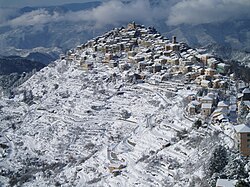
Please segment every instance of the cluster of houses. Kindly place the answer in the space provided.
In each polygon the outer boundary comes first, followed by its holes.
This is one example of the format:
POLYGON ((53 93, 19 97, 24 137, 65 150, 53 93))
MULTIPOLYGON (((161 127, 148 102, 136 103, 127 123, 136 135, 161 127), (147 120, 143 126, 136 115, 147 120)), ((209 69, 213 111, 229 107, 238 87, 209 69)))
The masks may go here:
POLYGON ((143 79, 145 74, 152 73, 163 75, 170 77, 173 75, 184 74, 187 82, 193 81, 205 88, 223 88, 227 86, 224 75, 228 73, 230 68, 228 64, 222 62, 211 55, 207 54, 200 54, 197 50, 191 49, 183 43, 178 43, 175 36, 170 40, 160 34, 153 28, 146 28, 142 25, 139 25, 134 23, 128 24, 127 28, 116 28, 108 32, 103 35, 90 40, 86 43, 78 46, 75 49, 68 51, 66 57, 61 57, 68 59, 66 60, 76 62, 81 68, 88 69, 93 68, 95 62, 98 62, 107 64, 111 67, 117 67, 122 71, 131 69, 135 69, 140 76, 137 77, 143 79))
MULTIPOLYGON (((126 71, 137 75, 135 79, 142 80, 146 77, 160 77, 159 81, 165 80, 177 75, 183 75, 184 83, 198 84, 202 91, 201 94, 191 95, 188 97, 189 103, 186 108, 186 112, 191 116, 197 116, 200 118, 209 119, 214 122, 227 122, 231 113, 238 111, 238 113, 244 111, 249 114, 250 104, 250 92, 247 86, 243 87, 238 97, 238 105, 233 107, 225 97, 221 97, 221 93, 226 92, 234 78, 234 74, 231 74, 230 65, 224 62, 212 55, 208 54, 200 54, 197 50, 189 48, 185 43, 178 43, 174 35, 171 40, 161 35, 152 27, 147 28, 143 25, 139 25, 134 22, 129 24, 126 28, 116 28, 77 47, 67 52, 66 56, 60 57, 68 62, 73 62, 81 68, 88 70, 93 68, 96 63, 102 63, 107 65, 111 68, 118 68, 122 72, 126 71)), ((235 127, 239 141, 240 150, 244 156, 250 156, 250 126, 246 125, 239 125, 235 127)))
POLYGON ((245 156, 249 157, 250 155, 250 90, 249 88, 245 88, 242 92, 238 94, 238 118, 242 118, 241 117, 245 118, 244 123, 239 125, 235 126, 235 131, 237 132, 236 137, 236 138, 238 141, 239 149, 243 156, 245 156))
POLYGON ((68 51, 66 57, 62 57, 70 61, 74 61, 84 68, 89 69, 93 67, 93 63, 97 60, 92 57, 97 53, 101 53, 103 54, 102 58, 98 59, 97 61, 103 63, 109 64, 110 67, 119 67, 121 71, 131 68, 135 68, 140 71, 148 71, 153 73, 159 72, 164 69, 164 66, 168 64, 170 65, 179 63, 178 58, 177 52, 180 51, 180 44, 176 42, 176 37, 173 37, 172 41, 162 36, 153 28, 146 28, 143 26, 132 23, 126 28, 117 28, 108 32, 103 35, 93 39, 89 41, 85 44, 78 46, 76 49, 68 51), (91 54, 87 53, 83 53, 87 49, 91 49, 91 54))

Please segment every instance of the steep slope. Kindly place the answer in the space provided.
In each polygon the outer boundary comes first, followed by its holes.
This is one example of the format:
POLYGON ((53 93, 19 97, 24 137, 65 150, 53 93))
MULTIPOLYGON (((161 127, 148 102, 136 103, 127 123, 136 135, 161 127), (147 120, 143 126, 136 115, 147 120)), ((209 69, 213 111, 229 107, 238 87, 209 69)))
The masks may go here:
POLYGON ((0 88, 7 89, 14 87, 21 84, 21 83, 29 78, 32 74, 32 72, 38 71, 44 67, 45 65, 41 63, 34 61, 28 60, 28 59, 16 56, 11 56, 7 57, 0 57, 0 88))
POLYGON ((225 142, 230 147, 234 145, 233 141, 222 133, 216 134, 214 128, 198 131, 192 128, 193 122, 183 117, 182 98, 193 91, 180 90, 177 94, 165 94, 164 87, 160 90, 153 86, 145 84, 141 85, 132 85, 112 76, 116 71, 101 65, 95 70, 86 72, 77 68, 74 64, 68 64, 63 60, 54 63, 37 73, 19 88, 14 100, 1 100, 1 131, 2 143, 8 148, 1 160, 0 164, 2 168, 1 175, 2 184, 33 186, 38 185, 53 186, 57 185, 68 186, 80 186, 84 185, 93 186, 136 186, 186 186, 191 183, 192 179, 203 176, 203 162, 207 162, 211 150, 216 144, 225 142), (111 173, 116 173, 117 178, 111 173))
MULTIPOLYGON (((160 73, 145 72, 145 82, 136 79, 137 65, 128 70, 122 68, 130 61, 126 54, 132 54, 137 50, 153 52, 157 54, 157 49, 162 48, 156 43, 166 41, 169 45, 169 40, 164 38, 151 28, 149 29, 140 26, 145 38, 152 42, 151 48, 141 48, 137 46, 139 42, 135 30, 115 29, 89 42, 69 51, 63 60, 58 60, 39 71, 17 89, 14 91, 12 99, 4 98, 0 101, 1 136, 0 181, 2 186, 123 186, 168 186, 183 187, 196 185, 209 187, 206 168, 213 151, 217 145, 226 145, 230 150, 235 148, 235 142, 233 138, 233 126, 229 123, 225 123, 221 126, 205 125, 199 128, 193 126, 196 119, 187 116, 184 110, 185 100, 189 94, 195 94, 199 88, 194 84, 183 85, 184 81, 178 73, 172 78, 162 83, 154 84, 151 78, 156 77, 160 73), (110 57, 109 53, 103 53, 102 49, 95 51, 99 47, 92 44, 99 41, 98 46, 109 45, 105 50, 112 47, 116 50, 119 34, 122 34, 128 45, 133 41, 134 51, 119 52, 113 57, 120 63, 120 67, 111 67, 112 62, 107 64, 106 59, 110 57), (85 65, 93 65, 88 69, 85 65), (82 58, 87 60, 82 62, 82 58)), ((173 51, 171 58, 175 59, 176 55, 173 51)))

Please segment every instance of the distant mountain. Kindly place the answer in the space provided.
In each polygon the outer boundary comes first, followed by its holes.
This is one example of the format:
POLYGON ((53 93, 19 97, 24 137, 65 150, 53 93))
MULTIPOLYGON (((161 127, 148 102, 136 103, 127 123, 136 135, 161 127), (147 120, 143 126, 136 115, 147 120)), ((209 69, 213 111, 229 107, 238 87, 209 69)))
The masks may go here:
POLYGON ((7 51, 7 48, 3 56, 19 56, 28 59, 28 60, 40 62, 46 65, 55 60, 58 59, 59 55, 63 53, 62 49, 58 48, 48 48, 40 47, 29 49, 18 49, 13 47, 9 47, 7 51))
MULTIPOLYGON (((91 29, 84 22, 80 22, 60 21, 62 22, 50 23, 46 23, 43 27, 27 26, 8 26, 4 25, 0 26, 0 55, 18 55, 23 56, 21 50, 25 51, 26 54, 31 53, 28 57, 28 59, 35 60, 48 64, 51 60, 55 60, 61 52, 69 49, 92 38, 98 34, 102 33, 106 29, 98 31, 91 29), (53 48, 57 48, 56 53, 52 54, 49 52, 55 49, 53 48), (34 50, 36 47, 35 54, 33 54, 34 50), (42 53, 44 54, 37 54, 42 53)), ((99 6, 102 2, 96 1, 97 2, 79 3, 75 3, 55 6, 39 7, 25 7, 19 10, 15 17, 18 17, 30 12, 38 10, 43 10, 49 13, 62 13, 71 12, 91 9, 99 6)))
MULTIPOLYGON (((46 48, 57 47, 65 49, 71 48, 78 44, 83 42, 90 38, 95 37, 96 33, 85 26, 83 22, 79 23, 72 22, 68 21, 62 21, 55 23, 49 23, 45 24, 43 28, 38 28, 34 26, 19 26, 15 27, 7 26, 0 26, 0 39, 1 43, 0 48, 0 54, 9 49, 9 47, 13 47, 21 49, 30 49, 38 47, 42 47, 46 48), (71 37, 74 36, 74 38, 71 37)), ((33 7, 27 7, 21 8, 16 16, 17 17, 24 15, 25 13, 29 13, 33 11, 42 10, 46 11, 50 14, 54 13, 58 13, 62 14, 68 12, 72 12, 91 9, 98 6, 102 3, 98 1, 94 2, 80 3, 75 3, 55 6, 33 7)))
POLYGON ((45 54, 37 52, 33 52, 29 54, 26 58, 32 61, 39 61, 43 63, 43 64, 47 64, 57 59, 52 57, 48 54, 45 54))
POLYGON ((250 20, 239 20, 235 21, 229 21, 221 23, 214 23, 195 25, 181 25, 177 27, 173 27, 165 28, 167 32, 164 33, 167 35, 177 35, 178 39, 184 41, 194 46, 205 46, 209 44, 220 44, 218 45, 229 47, 233 49, 245 51, 250 51, 250 39, 249 35, 250 31, 250 20))
POLYGON ((206 48, 207 51, 213 53, 222 58, 230 60, 235 60, 241 62, 241 63, 250 65, 250 20, 238 20, 236 21, 229 21, 222 23, 214 23, 195 25, 181 25, 174 27, 168 27, 164 25, 163 21, 157 23, 156 28, 162 32, 162 34, 168 37, 176 36, 178 41, 181 41, 186 43, 193 47, 198 48, 203 47, 201 48, 206 48))
POLYGON ((7 89, 12 88, 20 84, 24 81, 28 79, 35 71, 38 71, 44 67, 45 67, 45 65, 39 62, 28 60, 28 59, 17 56, 9 56, 7 57, 0 57, 0 88, 7 89))
POLYGON ((33 70, 34 69, 39 70, 45 66, 45 65, 39 62, 29 60, 21 57, 15 56, 11 56, 7 57, 0 57, 0 75, 7 75, 11 73, 18 73, 29 72, 33 70))
MULTIPOLYGON (((93 27, 92 23, 85 21, 66 20, 62 19, 61 21, 53 22, 47 22, 40 26, 33 25, 25 26, 0 26, 0 54, 4 55, 7 52, 14 51, 9 48, 20 49, 24 49, 32 51, 31 49, 41 47, 44 49, 52 49, 56 47, 62 51, 65 51, 72 48, 77 45, 82 43, 107 31, 114 27, 113 25, 108 25, 97 29, 93 27)), ((209 46, 216 53, 230 59, 232 57, 231 53, 226 53, 220 50, 217 46, 229 49, 234 52, 241 54, 232 56, 235 58, 241 57, 237 60, 241 61, 248 58, 247 52, 250 52, 250 20, 244 19, 246 20, 229 21, 221 23, 213 23, 194 25, 186 25, 184 24, 176 26, 167 26, 164 19, 160 18, 155 20, 154 24, 157 30, 167 37, 172 37, 172 35, 176 35, 178 41, 183 41, 194 47, 198 47, 209 46)), ((82 10, 90 10, 99 6, 102 4, 99 0, 95 2, 68 4, 56 6, 34 7, 25 7, 19 10, 17 17, 33 11, 41 10, 41 9, 47 12, 51 15, 56 14, 64 15, 66 13, 71 13, 82 10)), ((31 55, 30 59, 42 61, 44 63, 52 60, 45 54, 38 54, 36 53, 31 55)), ((152 7, 159 6, 159 1, 150 1, 152 7)), ((15 53, 8 53, 8 55, 20 55, 15 53)), ((116 23, 124 26, 125 22, 116 23)), ((58 58, 59 53, 54 57, 58 58)), ((243 63, 248 63, 246 59, 243 63)), ((44 52, 39 50, 35 52, 44 52)), ((127 3, 130 1, 126 1, 123 3, 127 3)))
POLYGON ((95 2, 78 3, 73 3, 60 5, 50 6, 31 7, 28 6, 28 7, 21 8, 19 11, 20 14, 22 14, 36 10, 41 9, 41 8, 45 9, 50 12, 50 13, 55 11, 58 12, 64 12, 75 11, 86 10, 97 7, 102 4, 101 3, 100 1, 93 1, 95 2))
POLYGON ((223 60, 237 61, 241 63, 242 65, 246 65, 250 67, 250 52, 247 51, 234 49, 231 47, 224 46, 216 43, 217 44, 209 44, 203 47, 202 47, 205 51, 209 53, 214 54, 219 57, 225 59, 223 60))

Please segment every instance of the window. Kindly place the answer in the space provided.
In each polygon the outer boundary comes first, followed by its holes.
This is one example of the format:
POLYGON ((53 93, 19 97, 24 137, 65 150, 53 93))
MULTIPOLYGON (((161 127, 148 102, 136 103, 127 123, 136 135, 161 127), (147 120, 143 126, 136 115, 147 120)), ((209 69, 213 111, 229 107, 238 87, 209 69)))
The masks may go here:
POLYGON ((250 134, 247 134, 247 137, 250 137, 250 134))
POLYGON ((247 142, 250 142, 250 139, 247 139, 247 142))

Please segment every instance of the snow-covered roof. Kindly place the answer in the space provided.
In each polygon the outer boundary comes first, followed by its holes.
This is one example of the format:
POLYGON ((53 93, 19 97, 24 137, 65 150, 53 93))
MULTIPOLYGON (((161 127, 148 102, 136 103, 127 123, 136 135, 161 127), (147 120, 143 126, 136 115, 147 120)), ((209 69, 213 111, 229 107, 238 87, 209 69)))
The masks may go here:
POLYGON ((195 57, 192 55, 190 55, 186 58, 190 59, 194 59, 195 57))
POLYGON ((213 112, 212 117, 217 117, 219 115, 228 113, 228 110, 227 110, 223 108, 218 108, 213 112))
POLYGON ((236 132, 241 133, 250 133, 250 127, 244 124, 240 124, 242 125, 238 125, 234 127, 236 131, 236 132))
POLYGON ((214 62, 218 62, 215 58, 212 58, 208 59, 208 62, 212 62, 210 63, 214 62))
POLYGON ((164 53, 171 53, 173 51, 171 50, 165 50, 164 53))
POLYGON ((208 84, 212 81, 207 80, 203 80, 202 79, 201 84, 208 84))
POLYGON ((243 101, 245 105, 249 108, 250 108, 250 101, 243 101))
POLYGON ((212 58, 214 56, 211 54, 205 53, 207 54, 201 54, 200 56, 204 57, 208 57, 212 58))
POLYGON ((211 109, 212 108, 212 104, 210 103, 203 103, 201 107, 203 109, 211 109))
POLYGON ((211 82, 217 83, 215 82, 220 82, 220 79, 216 79, 211 82))
POLYGON ((155 59, 154 62, 159 63, 163 60, 161 59, 155 59))
POLYGON ((196 100, 192 101, 191 104, 195 106, 200 105, 200 102, 196 100))
POLYGON ((218 120, 227 119, 227 116, 224 114, 220 114, 217 118, 218 120))
POLYGON ((206 71, 217 71, 215 69, 211 68, 207 68, 206 71))
POLYGON ((188 53, 189 51, 189 53, 195 50, 193 49, 191 49, 191 48, 187 50, 188 53))
POLYGON ((216 183, 216 187, 235 187, 235 186, 237 182, 237 180, 222 179, 218 179, 216 183))
POLYGON ((213 98, 215 97, 215 93, 209 92, 207 95, 208 97, 213 98))
POLYGON ((224 63, 220 63, 216 66, 225 67, 230 65, 224 63))
POLYGON ((202 99, 202 101, 212 101, 213 99, 212 98, 208 96, 204 96, 202 99))
POLYGON ((145 64, 145 65, 149 63, 145 61, 141 61, 137 63, 141 65, 144 64, 145 64))
POLYGON ((91 65, 94 63, 91 61, 85 61, 84 64, 91 65))
POLYGON ((237 96, 237 98, 239 98, 243 97, 243 94, 242 93, 238 93, 237 96))
POLYGON ((159 59, 162 59, 166 60, 170 59, 170 58, 163 55, 159 57, 161 58, 159 59))
POLYGON ((228 107, 228 106, 224 101, 220 101, 218 104, 218 107, 228 107))
POLYGON ((157 62, 156 62, 152 65, 154 67, 159 66, 157 67, 161 66, 161 64, 157 62))
POLYGON ((250 93, 250 89, 249 88, 245 88, 242 92, 244 94, 249 94, 250 93))
POLYGON ((189 103, 188 107, 189 105, 189 108, 195 108, 195 106, 191 103, 189 103))
POLYGON ((173 47, 174 46, 180 46, 180 44, 176 43, 175 44, 172 43, 169 45, 173 47))

